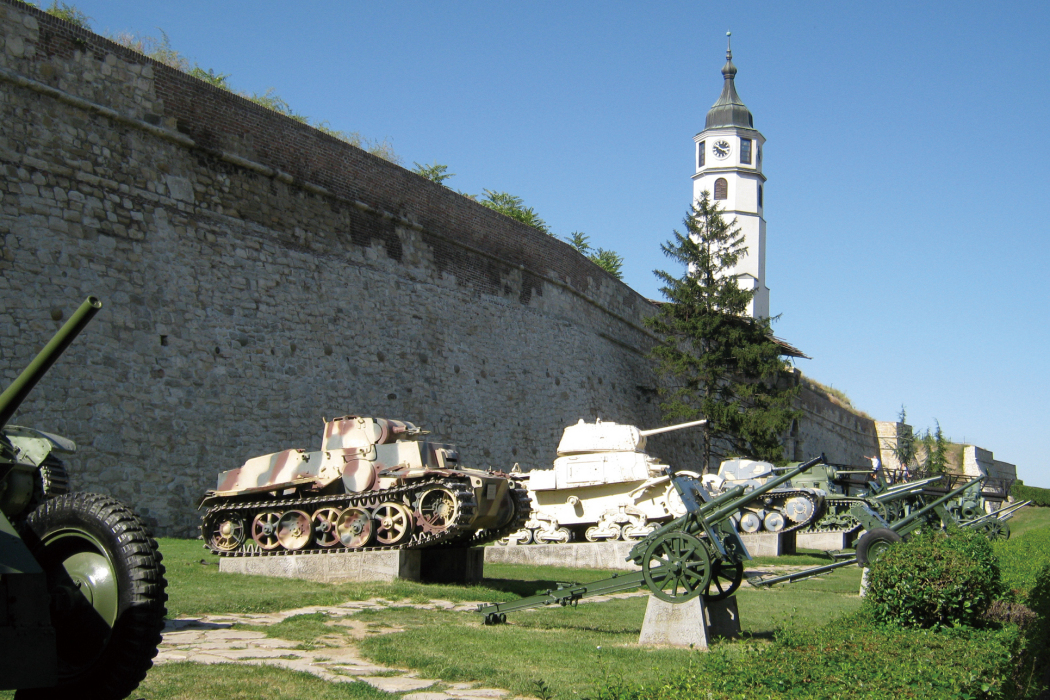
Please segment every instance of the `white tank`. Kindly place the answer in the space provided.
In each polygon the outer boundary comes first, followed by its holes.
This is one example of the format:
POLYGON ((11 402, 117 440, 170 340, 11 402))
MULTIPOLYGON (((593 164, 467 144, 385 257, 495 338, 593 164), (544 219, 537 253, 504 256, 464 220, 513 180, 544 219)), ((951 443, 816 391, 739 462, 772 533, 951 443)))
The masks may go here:
POLYGON ((655 523, 683 515, 685 510, 668 476, 668 466, 645 452, 647 437, 654 434, 702 425, 707 421, 697 421, 651 430, 641 430, 634 426, 602 421, 587 423, 581 419, 577 424, 567 427, 559 444, 552 469, 532 471, 520 478, 527 481, 533 514, 525 528, 510 536, 507 541, 520 544, 567 542, 581 537, 589 541, 630 540, 641 539, 656 527, 655 523))

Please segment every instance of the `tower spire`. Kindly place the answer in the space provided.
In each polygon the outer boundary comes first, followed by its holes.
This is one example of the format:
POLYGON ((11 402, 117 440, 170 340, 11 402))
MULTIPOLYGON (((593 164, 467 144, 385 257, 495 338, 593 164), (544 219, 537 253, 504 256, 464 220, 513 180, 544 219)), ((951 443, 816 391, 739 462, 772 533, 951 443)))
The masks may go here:
POLYGON ((724 83, 722 93, 707 115, 705 128, 711 128, 725 126, 733 126, 749 128, 753 128, 753 117, 737 93, 735 86, 736 66, 732 63, 731 39, 731 32, 727 32, 727 39, 726 62, 721 71, 724 77, 724 83))

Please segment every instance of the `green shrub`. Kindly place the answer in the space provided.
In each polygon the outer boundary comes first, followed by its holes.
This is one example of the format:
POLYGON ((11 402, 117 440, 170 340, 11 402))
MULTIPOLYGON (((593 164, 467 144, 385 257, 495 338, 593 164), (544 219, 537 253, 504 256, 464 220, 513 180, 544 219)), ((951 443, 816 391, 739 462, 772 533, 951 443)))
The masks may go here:
POLYGON ((1050 489, 1028 486, 1016 481, 1012 486, 1010 490, 1011 496, 1018 500, 1031 500, 1034 506, 1050 507, 1050 489))
POLYGON ((938 532, 920 533, 906 541, 888 548, 871 567, 868 578, 868 588, 864 606, 876 621, 925 628, 976 624, 987 608, 1003 591, 998 561, 987 538, 971 530, 954 530, 949 537, 938 532))
POLYGON ((1050 564, 1050 528, 1039 528, 1028 531, 1024 534, 1005 541, 997 541, 992 545, 999 561, 1003 582, 1007 589, 1015 591, 1020 597, 1025 595, 1034 587, 1039 572, 1046 564, 1050 564))

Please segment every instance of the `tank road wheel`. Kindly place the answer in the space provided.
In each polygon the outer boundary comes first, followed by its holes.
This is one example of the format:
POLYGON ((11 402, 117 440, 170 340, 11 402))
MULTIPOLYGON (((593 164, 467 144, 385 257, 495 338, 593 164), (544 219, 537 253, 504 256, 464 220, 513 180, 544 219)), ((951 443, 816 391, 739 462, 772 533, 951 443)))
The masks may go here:
POLYGON ((335 524, 339 541, 346 547, 352 549, 358 549, 366 546, 371 539, 374 528, 372 518, 365 509, 354 507, 349 507, 342 512, 335 524))
POLYGON ((314 512, 311 518, 314 542, 321 547, 331 547, 340 543, 340 539, 337 532, 336 523, 340 515, 340 511, 335 508, 323 508, 314 512))
POLYGON ((622 528, 618 525, 612 524, 605 528, 597 526, 590 526, 585 532, 585 539, 589 542, 615 541, 621 538, 622 534, 622 528))
POLYGON ((389 546, 398 544, 409 538, 412 531, 412 514, 404 505, 392 502, 385 502, 378 506, 373 513, 373 517, 376 522, 376 540, 383 545, 389 546))
POLYGON ((537 544, 556 544, 567 543, 572 540, 572 532, 566 527, 562 526, 550 531, 535 530, 534 537, 537 544))
POLYGON ((815 504, 810 499, 801 496, 797 496, 788 499, 783 508, 784 514, 791 520, 796 523, 804 523, 813 518, 815 514, 815 504))
POLYGON ((859 540, 856 549, 858 566, 867 567, 876 561, 881 554, 893 544, 902 541, 901 535, 889 528, 874 528, 863 535, 859 540))
POLYGON ((754 512, 745 512, 740 518, 738 526, 740 530, 746 533, 753 533, 759 531, 762 526, 762 521, 754 512))
POLYGON ((733 594, 739 587, 743 580, 744 567, 742 562, 734 563, 723 561, 714 561, 712 568, 711 580, 703 594, 706 601, 716 601, 724 599, 733 594))
POLYGON ((256 543, 264 550, 272 550, 277 549, 280 545, 277 535, 278 524, 281 516, 279 512, 261 512, 253 518, 251 534, 256 543))
POLYGON ((683 603, 699 595, 707 589, 711 581, 712 567, 709 553, 701 540, 685 532, 670 532, 657 537, 646 550, 642 562, 643 577, 652 594, 662 600, 672 603, 683 603))
POLYGON ((231 513, 217 513, 208 519, 204 527, 204 536, 214 549, 227 552, 236 550, 244 544, 247 536, 243 519, 231 513))
POLYGON ((785 527, 785 518, 779 513, 774 511, 767 514, 763 522, 766 529, 772 532, 779 532, 785 527))
POLYGON ((278 540, 283 547, 290 551, 299 551, 308 545, 312 538, 312 522, 310 516, 299 510, 292 510, 283 514, 278 523, 276 534, 278 540))
POLYGON ((80 697, 113 700, 127 697, 137 687, 152 664, 164 625, 166 589, 161 555, 144 522, 123 504, 105 495, 77 492, 49 499, 30 514, 24 524, 25 540, 45 572, 51 603, 50 613, 56 641, 59 685, 55 688, 18 691, 16 698, 28 700, 53 700, 80 697))
POLYGON ((418 514, 417 523, 424 532, 431 533, 442 532, 455 522, 458 512, 456 496, 446 488, 435 487, 424 491, 420 496, 417 502, 416 509, 418 514))

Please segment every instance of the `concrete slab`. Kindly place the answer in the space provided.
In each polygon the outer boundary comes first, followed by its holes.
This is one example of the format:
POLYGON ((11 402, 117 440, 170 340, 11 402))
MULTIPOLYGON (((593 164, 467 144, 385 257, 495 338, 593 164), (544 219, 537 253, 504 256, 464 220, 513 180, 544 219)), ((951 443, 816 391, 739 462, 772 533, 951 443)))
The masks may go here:
POLYGON ((794 554, 796 550, 796 531, 785 533, 773 533, 769 532, 753 533, 740 533, 742 540, 752 556, 780 556, 786 554, 794 554))
POLYGON ((798 548, 807 549, 813 549, 823 551, 833 551, 845 548, 848 544, 849 538, 849 534, 844 531, 831 531, 827 532, 800 532, 796 533, 796 543, 798 548))
POLYGON ((383 676, 379 677, 366 677, 359 679, 384 692, 401 693, 417 690, 429 687, 437 683, 437 680, 422 679, 403 676, 383 676))
POLYGON ((420 550, 420 563, 421 581, 429 583, 473 584, 478 583, 484 578, 485 551, 480 547, 453 549, 436 548, 420 550))
POLYGON ((329 583, 373 581, 391 581, 397 579, 419 581, 421 577, 420 564, 422 550, 383 550, 377 551, 314 553, 274 556, 221 557, 219 561, 220 572, 301 579, 329 583))
POLYGON ((732 596, 719 601, 710 601, 706 602, 705 610, 709 636, 713 638, 718 637, 729 639, 739 638, 741 634, 741 627, 736 597, 732 596))

